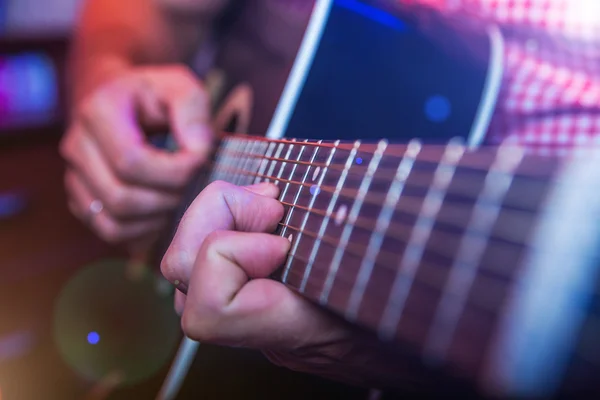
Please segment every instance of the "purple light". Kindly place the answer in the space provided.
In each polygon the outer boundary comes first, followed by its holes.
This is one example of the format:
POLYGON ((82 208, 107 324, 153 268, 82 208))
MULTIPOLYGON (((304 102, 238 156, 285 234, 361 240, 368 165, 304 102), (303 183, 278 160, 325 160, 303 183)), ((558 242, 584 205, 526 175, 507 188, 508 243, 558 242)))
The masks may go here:
POLYGON ((87 340, 89 344, 95 345, 100 342, 100 337, 98 333, 96 332, 90 332, 87 336, 87 340))
POLYGON ((320 193, 320 191, 321 191, 319 187, 315 185, 312 185, 310 189, 310 193, 314 196, 320 193))
POLYGON ((361 157, 357 157, 356 159, 356 163, 359 165, 361 165, 363 163, 363 159, 361 157))

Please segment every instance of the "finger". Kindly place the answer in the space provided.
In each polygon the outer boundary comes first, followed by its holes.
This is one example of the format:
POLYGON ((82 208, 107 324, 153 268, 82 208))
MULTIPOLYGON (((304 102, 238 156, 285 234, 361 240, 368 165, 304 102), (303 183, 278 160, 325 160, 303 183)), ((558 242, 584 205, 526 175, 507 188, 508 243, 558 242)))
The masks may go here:
POLYGON ((227 183, 219 181, 211 184, 199 194, 183 216, 176 233, 161 263, 161 270, 166 279, 173 283, 177 282, 179 288, 185 292, 189 276, 200 247, 204 239, 212 232, 218 230, 235 230, 251 232, 270 232, 274 231, 284 212, 283 206, 275 199, 279 190, 275 185, 268 183, 256 185, 250 190, 227 183))
POLYGON ((209 95, 202 84, 187 68, 179 67, 170 67, 148 72, 145 78, 150 83, 152 92, 155 96, 152 103, 160 103, 159 108, 167 111, 170 126, 177 142, 183 150, 187 150, 200 155, 203 160, 207 158, 212 147, 213 135, 211 127, 211 107, 209 95))
MULTIPOLYGON (((131 185, 123 182, 115 176, 93 138, 86 134, 82 129, 73 133, 74 138, 72 142, 73 149, 69 153, 69 162, 78 168, 79 173, 88 184, 95 198, 101 200, 106 210, 115 218, 133 218, 165 213, 173 209, 178 205, 180 196, 173 192, 148 189, 144 187, 131 185)), ((74 130, 80 129, 77 125, 74 130)))
POLYGON ((310 303, 280 283, 266 278, 284 262, 290 246, 289 241, 278 236, 268 234, 223 231, 213 233, 204 243, 199 253, 191 279, 183 316, 182 325, 186 335, 196 340, 224 345, 279 349, 292 349, 322 341, 336 340, 346 333, 342 325, 323 313, 310 303))
POLYGON ((94 214, 90 213, 90 206, 95 199, 84 182, 75 171, 69 170, 65 176, 65 184, 70 195, 72 207, 76 211, 73 213, 77 216, 100 236, 100 238, 109 243, 119 243, 139 238, 159 231, 164 228, 167 222, 167 216, 158 216, 141 220, 123 222, 116 220, 112 217, 104 210, 94 214))
POLYGON ((79 114, 85 128, 99 145, 103 155, 116 175, 122 180, 136 185, 155 187, 173 190, 179 190, 187 183, 202 161, 201 157, 196 154, 188 152, 170 152, 159 149, 147 142, 136 118, 138 104, 135 96, 141 85, 139 79, 132 82, 119 82, 102 90, 86 102, 79 114))

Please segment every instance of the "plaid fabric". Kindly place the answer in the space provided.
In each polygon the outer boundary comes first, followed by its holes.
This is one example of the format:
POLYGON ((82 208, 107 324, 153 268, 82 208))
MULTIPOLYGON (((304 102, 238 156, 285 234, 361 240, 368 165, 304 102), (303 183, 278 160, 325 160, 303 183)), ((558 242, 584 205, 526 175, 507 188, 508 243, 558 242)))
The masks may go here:
POLYGON ((600 144, 600 0, 397 0, 401 6, 418 8, 423 7, 436 10, 446 16, 458 19, 476 19, 495 24, 501 29, 505 40, 504 79, 495 114, 486 139, 490 143, 499 143, 504 140, 525 145, 535 151, 543 154, 564 153, 573 146, 600 144))

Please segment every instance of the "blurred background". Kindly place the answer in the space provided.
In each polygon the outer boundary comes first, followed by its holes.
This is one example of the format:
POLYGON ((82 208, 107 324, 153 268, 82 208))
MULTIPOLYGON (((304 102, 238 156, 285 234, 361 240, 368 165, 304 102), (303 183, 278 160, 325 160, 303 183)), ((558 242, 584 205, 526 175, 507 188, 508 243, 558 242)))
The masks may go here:
POLYGON ((81 0, 0 0, 0 399, 61 399, 104 398, 115 383, 127 381, 120 398, 153 398, 168 367, 179 338, 179 324, 173 312, 169 292, 150 274, 127 274, 131 266, 120 251, 103 244, 69 214, 63 189, 63 165, 56 148, 65 125, 65 62, 69 40, 81 0), (132 309, 123 311, 121 301, 126 294, 132 309), (120 319, 113 313, 119 306, 123 312, 120 319), (152 332, 133 340, 141 331, 152 332))

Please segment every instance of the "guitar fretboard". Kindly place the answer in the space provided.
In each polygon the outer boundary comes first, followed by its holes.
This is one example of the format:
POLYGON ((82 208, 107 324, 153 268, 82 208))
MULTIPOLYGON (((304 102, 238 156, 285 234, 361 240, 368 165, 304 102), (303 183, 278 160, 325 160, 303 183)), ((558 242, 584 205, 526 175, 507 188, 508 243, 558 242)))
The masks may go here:
POLYGON ((462 374, 478 380, 495 336, 495 330, 514 285, 521 273, 523 261, 547 194, 560 178, 561 164, 552 158, 527 155, 521 148, 509 146, 471 150, 455 139, 445 146, 423 145, 416 140, 406 144, 324 142, 320 141, 274 140, 243 136, 225 138, 219 150, 210 180, 223 180, 240 185, 271 181, 281 188, 279 199, 287 210, 277 233, 292 242, 291 252, 278 277, 283 283, 348 320, 375 331, 381 339, 404 344, 417 351, 429 362, 450 363, 462 374))

